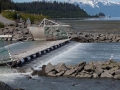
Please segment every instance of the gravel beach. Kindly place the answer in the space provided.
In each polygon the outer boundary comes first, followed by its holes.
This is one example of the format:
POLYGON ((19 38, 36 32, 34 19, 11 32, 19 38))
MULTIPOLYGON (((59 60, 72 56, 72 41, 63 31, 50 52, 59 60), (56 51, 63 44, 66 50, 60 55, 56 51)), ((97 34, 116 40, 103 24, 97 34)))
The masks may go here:
POLYGON ((116 34, 120 33, 119 30, 120 32, 120 20, 58 20, 60 21, 67 24, 71 26, 71 27, 70 31, 73 32, 77 33, 78 32, 83 32, 98 33, 118 33, 116 34))

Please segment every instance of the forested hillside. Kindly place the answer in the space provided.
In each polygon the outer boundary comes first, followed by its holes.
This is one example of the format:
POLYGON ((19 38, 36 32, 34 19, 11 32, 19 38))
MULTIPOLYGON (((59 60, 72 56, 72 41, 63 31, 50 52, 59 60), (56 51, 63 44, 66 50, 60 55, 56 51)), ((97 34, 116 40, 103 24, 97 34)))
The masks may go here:
POLYGON ((46 2, 42 1, 44 2, 37 1, 33 2, 19 3, 15 3, 11 0, 0 0, 0 14, 2 10, 11 9, 12 9, 23 12, 32 14, 36 14, 48 16, 51 18, 76 18, 85 17, 89 17, 89 16, 82 8, 81 10, 79 6, 75 6, 74 4, 67 3, 55 2, 57 1, 51 2, 46 2))
POLYGON ((26 3, 28 2, 24 3, 16 3, 17 9, 19 11, 25 12, 28 13, 32 13, 44 15, 50 16, 52 18, 75 18, 84 17, 88 17, 89 15, 83 10, 78 7, 80 6, 75 6, 74 4, 64 3, 53 1, 55 2, 41 2, 35 1, 37 2, 32 2, 26 3))
POLYGON ((0 14, 2 10, 11 9, 15 9, 16 7, 15 3, 11 0, 0 0, 0 14))

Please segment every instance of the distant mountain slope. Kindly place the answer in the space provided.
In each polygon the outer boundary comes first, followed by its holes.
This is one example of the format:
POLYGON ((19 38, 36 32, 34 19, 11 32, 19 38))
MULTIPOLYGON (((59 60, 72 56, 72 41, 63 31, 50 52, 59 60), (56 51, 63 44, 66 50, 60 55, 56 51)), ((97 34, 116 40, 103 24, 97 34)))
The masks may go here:
POLYGON ((81 6, 79 7, 85 10, 88 14, 92 15, 99 14, 97 13, 102 12, 106 14, 104 15, 116 16, 120 16, 120 2, 113 2, 106 0, 66 0, 66 2, 72 3, 76 5, 77 5, 81 6))

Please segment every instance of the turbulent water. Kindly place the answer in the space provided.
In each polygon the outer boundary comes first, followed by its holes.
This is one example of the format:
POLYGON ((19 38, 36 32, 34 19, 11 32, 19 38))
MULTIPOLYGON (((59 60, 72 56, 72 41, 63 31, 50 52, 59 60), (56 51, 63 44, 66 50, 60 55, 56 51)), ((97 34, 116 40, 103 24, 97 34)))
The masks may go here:
MULTIPOLYGON (((5 66, 6 67, 2 66, 0 68, 0 80, 5 82, 11 86, 15 88, 21 87, 26 90, 120 90, 120 86, 119 85, 120 81, 119 80, 105 79, 83 79, 65 78, 61 77, 57 78, 47 77, 40 77, 34 76, 33 79, 28 79, 24 76, 26 75, 30 73, 31 72, 24 73, 20 73, 15 69, 10 69, 9 67, 5 66)), ((37 68, 41 67, 44 64, 46 64, 50 62, 53 64, 56 64, 62 62, 71 65, 77 64, 82 61, 90 62, 91 61, 104 61, 109 59, 111 55, 113 55, 113 59, 117 61, 120 61, 119 56, 120 58, 120 46, 119 48, 120 43, 82 43, 72 42, 60 48, 45 55, 41 57, 36 59, 29 63, 23 66, 22 68, 29 68, 31 67, 39 69, 37 68)), ((19 45, 19 44, 23 46, 23 45, 27 43, 23 42, 21 43, 11 45, 17 48, 15 49, 19 49, 21 48, 19 45)), ((30 43, 32 43, 31 41, 30 43)))
MULTIPOLYGON (((112 55, 114 60, 119 62, 120 60, 120 43, 82 43, 72 42, 60 48, 38 58, 24 65, 23 67, 19 67, 15 69, 7 66, 0 66, 0 81, 3 81, 8 84, 14 88, 22 88, 26 90, 120 90, 120 84, 119 86, 120 81, 119 80, 105 79, 80 79, 70 78, 56 77, 58 78, 50 77, 39 77, 35 76, 31 77, 34 79, 29 79, 24 75, 30 75, 31 71, 30 69, 31 67, 35 69, 40 69, 40 67, 44 64, 50 63, 55 64, 62 62, 68 65, 73 65, 77 64, 82 61, 90 62, 91 61, 102 61, 109 60, 112 55), (25 70, 26 73, 20 73, 24 71, 20 71, 20 68, 22 68, 22 70, 25 70)), ((23 52, 37 46, 42 43, 44 42, 42 41, 39 41, 35 42, 24 42, 14 43, 10 45, 7 45, 9 43, 5 42, 0 43, 0 49, 6 48, 6 49, 10 48, 11 54, 14 54, 19 52, 23 52), (5 44, 5 47, 2 46, 4 46, 5 44)), ((6 54, 1 54, 0 57, 5 57, 8 55, 6 54)))

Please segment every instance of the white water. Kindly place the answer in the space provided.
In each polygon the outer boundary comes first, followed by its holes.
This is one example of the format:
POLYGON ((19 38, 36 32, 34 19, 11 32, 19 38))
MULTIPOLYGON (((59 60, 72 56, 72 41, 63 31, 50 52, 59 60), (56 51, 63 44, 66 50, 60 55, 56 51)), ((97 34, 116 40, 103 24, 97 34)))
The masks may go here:
MULTIPOLYGON (((117 61, 120 61, 119 56, 120 58, 120 46, 119 48, 120 43, 81 43, 71 42, 71 43, 62 47, 47 54, 42 56, 42 57, 36 59, 22 67, 23 68, 29 69, 32 65, 33 68, 38 69, 44 64, 51 63, 53 64, 62 63, 60 62, 72 65, 77 64, 82 61, 84 61, 89 62, 94 60, 95 61, 99 61, 108 60, 113 53, 113 59, 117 61)), ((35 76, 34 75, 33 80, 29 80, 24 76, 30 74, 30 72, 24 73, 20 73, 15 69, 11 69, 8 67, 0 67, 0 81, 3 81, 15 88, 21 87, 27 90, 39 90, 41 87, 41 90, 79 90, 80 89, 85 90, 89 90, 80 86, 85 84, 81 84, 91 82, 90 85, 96 85, 95 82, 97 82, 100 80, 91 80, 89 82, 88 78, 86 81, 84 80, 71 79, 63 78, 54 78, 54 79, 46 77, 39 77, 35 76), (69 85, 75 84, 77 83, 75 82, 80 83, 75 87, 74 88, 69 85), (66 86, 71 88, 65 88, 63 89, 63 85, 64 87, 66 86)), ((102 84, 100 85, 98 90, 108 90, 101 87, 107 87, 106 88, 109 86, 106 86, 107 85, 110 85, 107 83, 112 81, 101 80, 100 81, 101 82, 106 84, 105 86, 102 86, 105 84, 102 84)), ((116 81, 114 85, 118 85, 119 84, 118 82, 120 81, 116 81)), ((91 86, 90 89, 91 90, 97 90, 92 88, 95 86, 91 86)), ((114 87, 113 87, 109 90, 114 90, 114 87)), ((115 86, 118 88, 119 88, 119 86, 115 86)), ((111 83, 110 83, 111 86, 113 84, 111 83)), ((87 88, 88 88, 88 86, 86 86, 87 88)), ((31 70, 27 70, 29 71, 31 70)))

